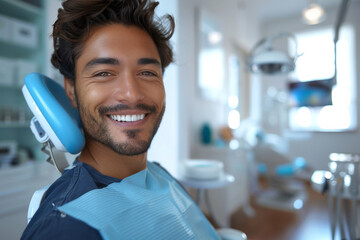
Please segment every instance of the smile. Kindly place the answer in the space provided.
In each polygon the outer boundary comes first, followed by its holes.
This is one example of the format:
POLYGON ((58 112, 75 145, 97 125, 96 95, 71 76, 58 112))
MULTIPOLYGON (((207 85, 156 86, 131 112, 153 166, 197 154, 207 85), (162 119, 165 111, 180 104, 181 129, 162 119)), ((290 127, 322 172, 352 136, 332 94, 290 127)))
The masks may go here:
POLYGON ((139 121, 143 119, 144 119, 145 115, 146 114, 138 114, 136 115, 110 115, 110 118, 116 121, 121 122, 132 122, 139 121))

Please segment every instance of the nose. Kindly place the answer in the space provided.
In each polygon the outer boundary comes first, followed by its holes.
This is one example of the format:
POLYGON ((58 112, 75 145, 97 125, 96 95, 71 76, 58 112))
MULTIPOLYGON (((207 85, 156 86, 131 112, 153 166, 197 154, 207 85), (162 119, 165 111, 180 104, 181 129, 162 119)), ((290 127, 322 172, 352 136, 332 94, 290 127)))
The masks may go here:
POLYGON ((145 96, 139 79, 137 79, 136 75, 130 72, 124 72, 116 81, 113 91, 113 95, 117 101, 131 105, 139 102, 144 99, 145 96))

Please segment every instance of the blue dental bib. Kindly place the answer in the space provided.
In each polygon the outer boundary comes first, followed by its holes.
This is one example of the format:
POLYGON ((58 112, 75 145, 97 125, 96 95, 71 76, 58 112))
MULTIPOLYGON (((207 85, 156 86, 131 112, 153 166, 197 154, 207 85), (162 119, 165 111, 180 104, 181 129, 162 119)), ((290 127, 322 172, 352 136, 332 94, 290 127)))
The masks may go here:
POLYGON ((102 189, 95 189, 68 203, 58 208, 61 211, 81 221, 98 230, 104 240, 132 239, 219 239, 214 229, 197 206, 177 182, 162 169, 154 163, 148 162, 146 169, 124 179, 121 182, 113 183, 102 189))

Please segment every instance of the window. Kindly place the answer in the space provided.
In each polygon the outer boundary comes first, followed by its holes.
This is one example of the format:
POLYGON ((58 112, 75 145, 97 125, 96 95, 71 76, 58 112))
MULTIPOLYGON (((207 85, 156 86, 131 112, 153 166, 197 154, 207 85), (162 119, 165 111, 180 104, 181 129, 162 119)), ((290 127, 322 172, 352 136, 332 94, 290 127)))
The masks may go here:
MULTIPOLYGON (((290 129, 295 130, 323 131, 344 131, 353 130, 357 127, 356 112, 356 97, 355 74, 355 35, 353 27, 348 25, 343 25, 340 31, 340 37, 337 46, 337 83, 332 89, 331 95, 332 101, 332 105, 317 107, 292 107, 289 112, 289 125, 290 129)), ((304 54, 297 59, 296 69, 290 78, 303 82, 315 80, 332 78, 335 74, 334 57, 333 29, 329 27, 321 30, 295 33, 298 43, 298 52, 304 54)))
POLYGON ((224 83, 224 68, 225 56, 223 44, 223 36, 220 25, 214 17, 209 13, 203 10, 199 11, 199 36, 198 69, 198 85, 201 95, 206 99, 217 101, 222 98, 224 83))

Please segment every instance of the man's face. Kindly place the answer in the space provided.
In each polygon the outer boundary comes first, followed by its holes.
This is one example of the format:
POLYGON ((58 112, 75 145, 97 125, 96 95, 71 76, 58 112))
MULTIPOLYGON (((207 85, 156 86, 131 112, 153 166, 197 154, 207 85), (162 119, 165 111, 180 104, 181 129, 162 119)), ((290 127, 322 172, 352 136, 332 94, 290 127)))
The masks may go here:
POLYGON ((117 153, 125 155, 136 155, 146 152, 160 124, 165 108, 165 95, 160 58, 156 47, 150 36, 144 31, 134 26, 125 26, 121 24, 113 24, 96 28, 85 43, 80 56, 76 62, 76 79, 72 103, 78 107, 86 136, 88 141, 96 141, 110 148, 117 153))

